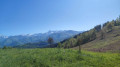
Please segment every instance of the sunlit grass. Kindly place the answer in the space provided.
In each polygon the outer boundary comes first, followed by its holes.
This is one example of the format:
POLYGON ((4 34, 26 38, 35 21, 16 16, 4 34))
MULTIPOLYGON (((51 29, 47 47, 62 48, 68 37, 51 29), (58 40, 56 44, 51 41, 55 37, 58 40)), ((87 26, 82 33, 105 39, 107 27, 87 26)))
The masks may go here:
POLYGON ((117 53, 99 53, 84 51, 83 50, 81 54, 78 54, 80 53, 76 50, 68 49, 64 49, 51 48, 47 48, 43 49, 6 49, 2 50, 1 48, 0 53, 0 67, 119 67, 120 65, 120 55, 117 53))

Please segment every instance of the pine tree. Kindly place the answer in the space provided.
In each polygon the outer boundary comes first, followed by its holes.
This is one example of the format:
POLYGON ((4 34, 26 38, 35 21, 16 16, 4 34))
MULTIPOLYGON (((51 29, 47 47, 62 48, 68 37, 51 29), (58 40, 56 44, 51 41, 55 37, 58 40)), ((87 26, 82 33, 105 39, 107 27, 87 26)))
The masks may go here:
POLYGON ((54 42, 53 38, 49 37, 48 40, 49 45, 50 43, 50 47, 52 47, 52 45, 54 42))

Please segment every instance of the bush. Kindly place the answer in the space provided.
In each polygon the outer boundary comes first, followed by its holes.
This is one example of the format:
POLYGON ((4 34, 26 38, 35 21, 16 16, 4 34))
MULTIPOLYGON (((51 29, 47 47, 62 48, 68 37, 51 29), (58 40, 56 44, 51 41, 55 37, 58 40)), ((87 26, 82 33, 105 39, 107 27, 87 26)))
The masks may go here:
POLYGON ((7 49, 7 46, 4 46, 3 49, 7 49))

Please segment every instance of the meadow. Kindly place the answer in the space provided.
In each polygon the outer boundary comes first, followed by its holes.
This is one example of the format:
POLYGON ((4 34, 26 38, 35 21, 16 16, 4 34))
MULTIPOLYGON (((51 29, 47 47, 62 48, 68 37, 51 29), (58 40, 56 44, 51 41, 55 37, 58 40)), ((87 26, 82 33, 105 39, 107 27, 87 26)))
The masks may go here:
POLYGON ((103 53, 91 52, 82 50, 81 54, 80 52, 79 54, 78 50, 69 49, 65 49, 51 48, 45 48, 39 49, 41 48, 37 48, 35 49, 0 49, 0 67, 120 67, 120 54, 118 53, 103 53))

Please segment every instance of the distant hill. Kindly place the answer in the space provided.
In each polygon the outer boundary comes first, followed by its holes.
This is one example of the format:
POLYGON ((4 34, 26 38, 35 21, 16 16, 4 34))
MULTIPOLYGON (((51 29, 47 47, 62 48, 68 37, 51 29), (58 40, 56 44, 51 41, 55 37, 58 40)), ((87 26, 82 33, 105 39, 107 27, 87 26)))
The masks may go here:
POLYGON ((61 42, 63 47, 65 48, 69 48, 78 49, 80 44, 81 46, 82 44, 82 49, 91 51, 104 52, 109 51, 113 52, 117 52, 120 51, 120 17, 119 17, 115 20, 109 21, 105 23, 102 25, 98 25, 94 27, 94 28, 84 32, 73 37, 68 39, 61 42))
POLYGON ((49 43, 45 42, 40 41, 42 42, 30 43, 25 43, 27 44, 13 46, 13 48, 43 48, 49 45, 47 44, 49 43))
POLYGON ((83 31, 78 32, 80 31, 67 30, 63 30, 65 31, 50 31, 46 33, 42 33, 34 34, 30 35, 30 34, 23 35, 9 36, 9 37, 1 35, 0 38, 0 45, 1 47, 6 46, 14 46, 28 43, 33 43, 42 42, 46 42, 49 37, 52 37, 55 41, 55 43, 59 42, 63 40, 71 37, 82 32, 83 31))

